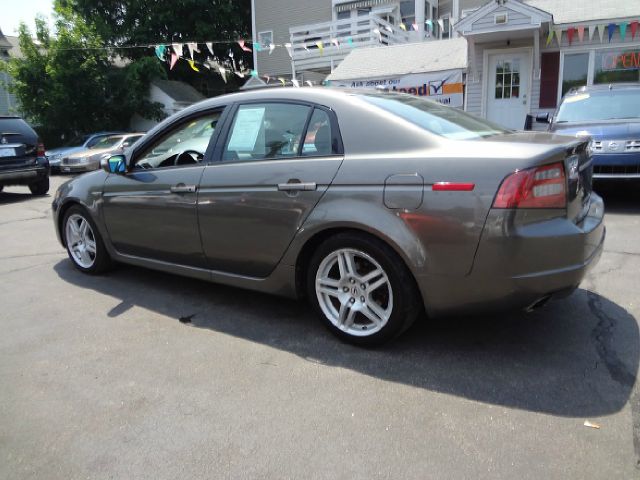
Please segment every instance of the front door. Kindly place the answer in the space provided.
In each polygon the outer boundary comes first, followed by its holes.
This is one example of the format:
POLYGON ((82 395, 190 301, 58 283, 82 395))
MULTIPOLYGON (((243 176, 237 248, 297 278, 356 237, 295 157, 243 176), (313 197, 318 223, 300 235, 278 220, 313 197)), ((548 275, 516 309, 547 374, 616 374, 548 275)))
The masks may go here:
POLYGON ((130 171, 122 175, 111 174, 104 183, 103 210, 106 226, 112 243, 118 252, 155 260, 202 268, 206 266, 199 234, 197 211, 198 186, 204 170, 204 158, 220 117, 221 111, 213 111, 182 122, 168 132, 161 132, 158 138, 133 156, 130 171))
POLYGON ((219 160, 207 166, 202 178, 198 200, 198 212, 204 252, 210 268, 217 271, 262 278, 268 276, 277 265, 297 232, 331 183, 343 159, 342 150, 335 118, 330 110, 305 104, 278 102, 240 104, 236 111, 225 142, 220 144, 219 160))
POLYGON ((487 87, 487 118, 492 121, 508 128, 522 130, 525 124, 526 116, 529 112, 529 100, 528 96, 529 88, 531 55, 527 51, 518 53, 494 54, 489 56, 489 63, 487 87))

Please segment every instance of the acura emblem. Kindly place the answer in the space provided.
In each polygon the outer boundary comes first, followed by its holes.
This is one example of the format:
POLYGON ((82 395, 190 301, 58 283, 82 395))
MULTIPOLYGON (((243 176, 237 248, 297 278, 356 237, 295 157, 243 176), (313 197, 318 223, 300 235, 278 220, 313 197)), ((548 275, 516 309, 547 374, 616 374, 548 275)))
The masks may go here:
POLYGON ((617 142, 611 141, 608 146, 610 150, 617 150, 619 146, 617 142))
POLYGON ((5 144, 9 143, 7 142, 9 141, 5 138, 7 137, 2 137, 2 140, 1 138, 0 143, 5 144))

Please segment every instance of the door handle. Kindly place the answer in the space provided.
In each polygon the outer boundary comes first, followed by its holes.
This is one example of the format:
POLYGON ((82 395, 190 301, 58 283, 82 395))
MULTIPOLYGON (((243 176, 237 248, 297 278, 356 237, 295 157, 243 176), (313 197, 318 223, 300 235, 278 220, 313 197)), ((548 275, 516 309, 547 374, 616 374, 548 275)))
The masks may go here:
POLYGON ((195 185, 186 185, 182 183, 178 184, 170 187, 171 194, 172 193, 193 193, 197 191, 197 186, 195 185))
POLYGON ((299 182, 293 182, 289 181, 291 182, 278 184, 278 191, 312 191, 317 190, 317 184, 314 182, 305 182, 307 183, 299 182))

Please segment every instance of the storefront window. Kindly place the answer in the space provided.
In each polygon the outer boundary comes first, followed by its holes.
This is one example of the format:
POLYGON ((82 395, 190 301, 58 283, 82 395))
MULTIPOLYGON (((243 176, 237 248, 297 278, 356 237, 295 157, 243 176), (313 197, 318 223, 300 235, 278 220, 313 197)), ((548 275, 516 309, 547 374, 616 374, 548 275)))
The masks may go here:
POLYGON ((594 84, 625 82, 636 82, 640 81, 640 47, 624 49, 617 49, 595 50, 594 76, 594 84))
POLYGON ((573 54, 566 54, 564 57, 562 86, 562 96, 572 88, 587 85, 589 58, 589 52, 573 54))

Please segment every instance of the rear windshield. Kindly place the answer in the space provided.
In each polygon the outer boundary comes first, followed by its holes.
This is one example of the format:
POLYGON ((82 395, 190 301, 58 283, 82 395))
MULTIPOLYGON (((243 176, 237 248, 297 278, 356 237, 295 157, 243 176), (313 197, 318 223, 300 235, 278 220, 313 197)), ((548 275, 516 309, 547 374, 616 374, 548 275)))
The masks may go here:
POLYGON ((62 146, 66 147, 79 147, 84 146, 85 142, 89 139, 90 135, 86 135, 82 136, 76 136, 71 139, 62 146))
MULTIPOLYGON (((16 134, 20 135, 24 137, 33 138, 37 138, 37 134, 33 130, 25 121, 19 118, 0 118, 0 135, 9 134, 16 134)), ((7 135, 7 141, 10 141, 12 135, 7 135)))
POLYGON ((111 147, 116 145, 124 138, 121 136, 115 136, 111 137, 105 137, 101 139, 89 148, 91 149, 102 149, 111 147))
POLYGON ((640 119, 640 89, 619 90, 613 89, 601 91, 581 93, 565 97, 558 110, 555 123, 563 123, 595 122, 611 120, 640 119))
POLYGON ((510 131, 485 120, 480 119, 454 108, 445 106, 433 101, 410 95, 400 94, 372 94, 361 94, 361 98, 367 102, 406 120, 430 132, 449 139, 464 140, 483 138, 506 133, 510 131))

